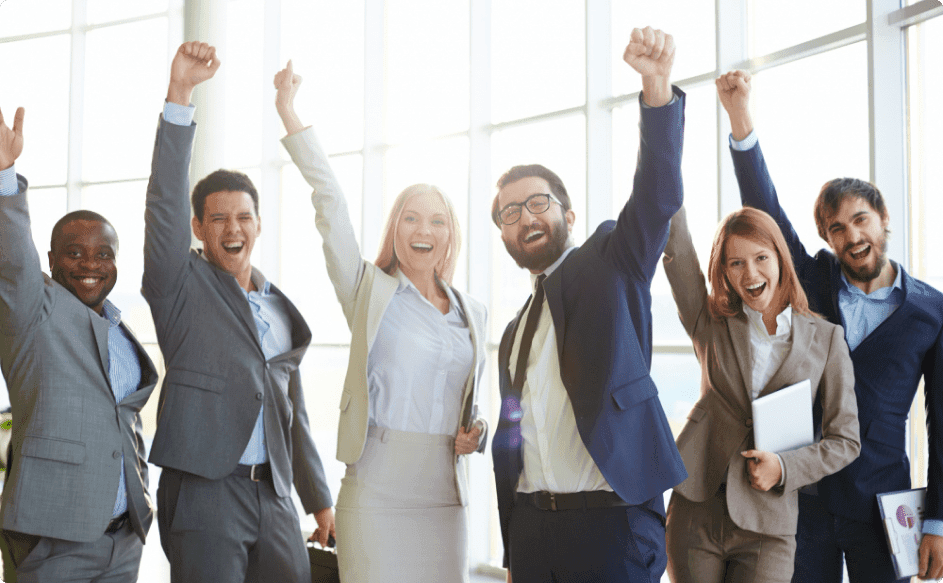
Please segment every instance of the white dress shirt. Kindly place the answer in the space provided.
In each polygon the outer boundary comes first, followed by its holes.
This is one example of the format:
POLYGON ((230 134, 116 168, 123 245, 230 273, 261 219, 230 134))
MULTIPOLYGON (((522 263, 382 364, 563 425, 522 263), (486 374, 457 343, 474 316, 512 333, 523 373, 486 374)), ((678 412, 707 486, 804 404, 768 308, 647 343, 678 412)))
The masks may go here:
POLYGON ((406 276, 398 270, 399 286, 385 312, 368 357, 369 424, 377 427, 418 433, 455 435, 460 419, 464 390, 474 363, 474 353, 469 328, 460 304, 450 288, 444 288, 451 304, 448 313, 444 314, 423 296, 406 276))
MULTIPOLYGON (((523 467, 516 490, 523 493, 542 491, 564 493, 612 489, 601 473, 585 446, 578 431, 572 405, 562 381, 555 331, 546 298, 542 305, 528 308, 542 310, 535 332, 527 364, 527 374, 522 390, 521 406, 523 415, 521 421, 523 467)), ((512 379, 516 374, 516 365, 526 314, 522 314, 510 355, 512 379)), ((570 247, 543 274, 549 276, 576 247, 570 247)), ((537 275, 532 275, 532 285, 536 285, 537 275)))

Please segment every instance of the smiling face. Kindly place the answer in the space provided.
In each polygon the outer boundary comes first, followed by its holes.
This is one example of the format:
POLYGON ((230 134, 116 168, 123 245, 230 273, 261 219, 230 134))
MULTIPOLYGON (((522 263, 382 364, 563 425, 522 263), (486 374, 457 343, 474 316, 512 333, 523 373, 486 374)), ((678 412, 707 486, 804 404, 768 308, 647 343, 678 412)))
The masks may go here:
POLYGON ((234 276, 244 289, 249 289, 251 272, 250 258, 254 244, 261 231, 260 219, 256 213, 252 198, 247 192, 231 191, 220 191, 206 197, 202 222, 193 216, 192 226, 195 236, 203 242, 206 258, 213 264, 234 276))
POLYGON ((843 200, 834 215, 830 217, 826 224, 827 241, 841 263, 843 270, 850 279, 865 283, 875 280, 887 265, 887 242, 886 231, 889 219, 877 213, 865 199, 858 197, 848 197, 843 200))
POLYGON ((434 270, 442 265, 449 249, 451 234, 449 212, 441 198, 432 191, 411 197, 406 202, 395 226, 394 247, 399 266, 407 275, 426 272, 431 276, 434 270))
POLYGON ((775 250, 746 237, 734 235, 726 241, 726 250, 725 275, 732 289, 741 299, 745 305, 762 314, 776 316, 783 308, 780 296, 780 273, 779 260, 775 250))
MULTIPOLYGON (((522 207, 520 220, 510 225, 501 224, 501 235, 507 251, 519 266, 534 273, 540 273, 555 262, 565 250, 576 215, 571 209, 565 212, 558 202, 552 202, 546 212, 534 215, 526 207, 522 207)), ((523 204, 532 194, 552 193, 549 183, 543 178, 531 176, 506 185, 498 193, 498 210, 503 209, 507 205, 513 203, 523 204)))
POLYGON ((53 244, 53 248, 48 255, 52 278, 68 290, 87 306, 101 314, 104 301, 115 285, 117 278, 116 259, 118 244, 117 234, 110 225, 98 221, 88 220, 73 220, 63 225, 53 244))

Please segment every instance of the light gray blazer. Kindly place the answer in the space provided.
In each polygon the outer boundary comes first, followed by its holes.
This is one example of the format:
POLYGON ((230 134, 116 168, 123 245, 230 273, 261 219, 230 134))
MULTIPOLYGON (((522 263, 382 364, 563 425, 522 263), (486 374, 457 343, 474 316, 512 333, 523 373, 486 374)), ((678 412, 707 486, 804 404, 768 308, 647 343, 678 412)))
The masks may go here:
POLYGON ((87 543, 100 538, 113 514, 123 453, 132 527, 143 542, 154 514, 147 490, 147 466, 139 413, 154 388, 158 376, 153 364, 125 324, 121 323, 137 350, 143 377, 137 390, 118 404, 111 389, 108 373, 108 322, 59 284, 42 273, 40 260, 31 235, 25 178, 19 177, 19 194, 0 198, 0 361, 9 392, 13 415, 12 462, 4 488, 1 513, 3 529, 87 543))
MULTIPOLYGON (((361 457, 367 436, 369 409, 367 374, 368 356, 387 308, 397 289, 399 281, 362 257, 354 233, 345 198, 313 130, 308 128, 303 131, 283 138, 282 142, 313 191, 311 197, 316 213, 316 226, 322 237, 328 273, 352 333, 349 363, 340 404, 341 410, 338 431, 337 459, 348 464, 356 463, 361 457)), ((452 287, 465 312, 474 349, 475 364, 467 380, 463 396, 463 405, 459 423, 474 419, 479 381, 484 371, 485 356, 486 310, 481 303, 452 287)), ((467 463, 462 456, 456 456, 457 469, 456 474, 459 496, 463 505, 467 504, 467 463)), ((477 451, 484 451, 487 439, 487 424, 477 451)))
POLYGON ((684 328, 692 340, 702 371, 700 398, 689 413, 687 422, 676 441, 689 477, 674 490, 692 502, 702 502, 714 495, 725 480, 729 515, 740 528, 769 535, 792 535, 796 534, 798 515, 798 489, 836 472, 853 461, 861 451, 853 369, 841 327, 819 318, 793 313, 791 346, 784 361, 758 396, 764 396, 805 379, 810 379, 814 398, 822 407, 822 439, 812 445, 781 453, 785 471, 785 484, 765 492, 752 489, 747 478, 745 459, 739 452, 753 448, 752 409, 750 394, 752 387, 752 352, 746 315, 717 319, 712 316, 707 307, 708 293, 686 222, 684 207, 672 219, 669 238, 664 254, 664 265, 684 328))
MULTIPOLYGON (((310 432, 298 366, 311 340, 311 333, 299 311, 273 284, 270 291, 284 298, 292 325, 292 349, 271 359, 265 359, 249 303, 235 278, 202 258, 199 252, 190 249, 191 234, 188 172, 196 123, 184 128, 167 122, 160 118, 146 200, 143 294, 150 306, 167 370, 159 399, 158 424, 150 456, 150 462, 215 480, 229 475, 236 467, 250 437, 263 402, 265 435, 275 490, 282 497, 290 496, 293 482, 306 511, 312 513, 333 505, 320 459, 310 432)), ((252 277, 262 277, 256 269, 252 277)))

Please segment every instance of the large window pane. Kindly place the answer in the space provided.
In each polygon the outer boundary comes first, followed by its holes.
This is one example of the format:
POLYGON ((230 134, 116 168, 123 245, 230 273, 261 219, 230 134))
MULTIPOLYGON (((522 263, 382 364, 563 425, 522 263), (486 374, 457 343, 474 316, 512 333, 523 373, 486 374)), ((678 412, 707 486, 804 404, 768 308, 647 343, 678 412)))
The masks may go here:
POLYGON ((467 1, 402 0, 386 3, 386 51, 385 55, 386 139, 389 143, 397 143, 421 137, 428 137, 467 130, 469 118, 469 7, 467 1))
POLYGON ((263 102, 263 92, 271 85, 275 72, 263 71, 264 43, 263 25, 264 19, 264 3, 251 0, 231 0, 227 9, 227 54, 221 56, 224 70, 223 77, 226 88, 226 98, 223 104, 226 112, 223 129, 225 154, 223 160, 226 167, 258 166, 262 157, 262 128, 266 113, 274 108, 274 101, 263 102))
MULTIPOLYGON (((282 0, 281 63, 292 58, 295 71, 305 79, 295 104, 299 114, 305 122, 313 124, 327 153, 360 149, 363 143, 364 75, 364 5, 362 0, 339 2, 328 0, 282 0)), ((271 82, 268 77, 262 81, 271 82)))
POLYGON ((83 182, 115 180, 148 176, 155 133, 166 90, 168 66, 168 18, 156 18, 151 20, 93 30, 88 33, 87 41, 83 139, 83 182), (116 47, 134 47, 134 50, 116 50, 116 47))
POLYGON ((66 188, 31 189, 28 192, 28 203, 30 211, 31 229, 32 236, 40 261, 41 269, 48 275, 50 274, 48 263, 47 254, 50 248, 52 230, 57 220, 67 213, 66 188))
MULTIPOLYGON (((72 12, 72 0, 41 0, 42 9, 37 9, 40 3, 35 0, 4 0, 0 5, 0 38, 67 29, 71 26, 72 12)), ((10 61, 2 61, 5 65, 10 61)))
POLYGON ((761 56, 865 22, 866 18, 866 0, 832 0, 828 2, 821 2, 817 0, 796 0, 789 2, 772 2, 768 0, 750 0, 748 4, 749 23, 749 43, 751 56, 761 56))
MULTIPOLYGON (((581 244, 586 236, 586 157, 585 116, 575 115, 515 127, 495 133, 492 137, 492 175, 495 182, 502 174, 515 165, 538 163, 548 167, 559 176, 566 187, 576 216, 572 237, 576 244, 581 244)), ((521 307, 530 293, 530 279, 527 271, 518 267, 507 253, 504 245, 500 238, 500 231, 495 227, 492 246, 492 302, 489 317, 491 324, 491 341, 498 342, 505 327, 521 307)))
MULTIPOLYGON (((293 164, 283 168, 279 237, 280 245, 280 287, 308 320, 314 343, 345 344, 351 340, 348 326, 327 273, 321 238, 315 227, 315 213, 311 203, 311 190, 293 164)), ((360 156, 346 156, 331 159, 330 161, 348 201, 355 232, 359 237, 361 221, 361 184, 362 160, 360 156)), ((374 259, 373 250, 367 250, 363 255, 370 260, 374 259)))
MULTIPOLYGON (((68 34, 57 36, 0 44, 0 58, 4 78, 10 82, 3 82, 0 103, 7 125, 12 127, 16 107, 26 108, 24 124, 24 150, 16 165, 17 171, 27 177, 31 186, 66 183, 68 153, 70 38, 68 34)), ((0 4, 0 22, 4 22, 6 6, 0 4)))
POLYGON ((168 0, 136 0, 132 1, 122 0, 87 0, 87 20, 89 24, 94 24, 117 21, 119 20, 163 12, 168 9, 168 0))
POLYGON ((676 42, 677 50, 672 72, 672 78, 678 80, 714 71, 716 67, 716 51, 715 44, 716 34, 714 2, 707 1, 693 2, 689 0, 663 0, 659 2, 639 2, 632 0, 612 0, 612 50, 611 54, 612 72, 612 89, 614 96, 641 90, 641 78, 622 58, 633 28, 653 27, 671 34, 676 42))
POLYGON ((813 216, 813 204, 823 184, 837 177, 847 176, 868 179, 870 175, 867 67, 866 44, 859 43, 762 72, 753 78, 753 100, 755 126, 781 203, 806 247, 812 254, 826 244, 818 236, 813 216), (827 88, 825 99, 822 92, 808 91, 809 87, 827 88))
POLYGON ((678 435, 686 422, 688 413, 700 397, 700 381, 701 377, 700 366, 693 352, 684 354, 664 353, 655 353, 653 357, 651 374, 659 392, 659 398, 667 416, 674 435, 678 435))
POLYGON ((492 51, 491 55, 492 77, 492 119, 497 122, 578 106, 585 103, 585 2, 570 0, 554 2, 551 9, 546 2, 539 0, 521 0, 512 2, 492 2, 492 51))

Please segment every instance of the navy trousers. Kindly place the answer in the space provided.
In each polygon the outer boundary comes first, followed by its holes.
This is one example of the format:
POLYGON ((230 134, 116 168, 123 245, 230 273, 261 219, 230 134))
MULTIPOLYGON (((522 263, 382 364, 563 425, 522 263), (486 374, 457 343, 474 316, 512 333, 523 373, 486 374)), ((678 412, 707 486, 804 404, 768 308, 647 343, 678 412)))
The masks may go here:
MULTIPOLYGON (((799 518, 796 538, 797 546, 792 583, 841 583, 843 562, 847 564, 848 575, 851 583, 891 583, 897 580, 881 521, 861 522, 835 515, 829 512, 818 496, 804 494, 799 492, 799 518)), ((909 577, 898 581, 907 582, 909 577)))
POLYGON ((613 581, 656 583, 660 581, 667 564, 663 499, 659 496, 642 505, 635 506, 555 511, 540 510, 523 501, 516 504, 512 511, 509 530, 510 546, 510 569, 514 583, 599 583, 613 581))

